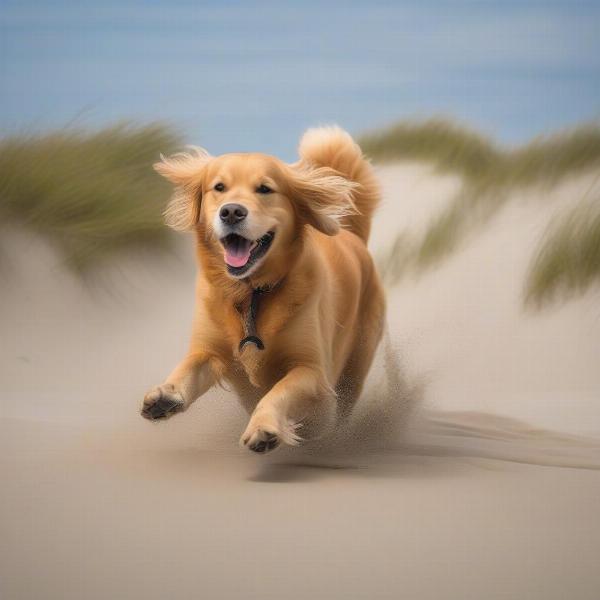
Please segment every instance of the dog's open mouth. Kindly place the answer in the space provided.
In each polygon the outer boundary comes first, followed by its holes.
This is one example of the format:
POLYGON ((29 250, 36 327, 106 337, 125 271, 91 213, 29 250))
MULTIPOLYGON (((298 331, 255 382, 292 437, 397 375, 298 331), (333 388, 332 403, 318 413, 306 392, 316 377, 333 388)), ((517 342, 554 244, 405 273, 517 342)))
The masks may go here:
POLYGON ((249 269, 255 262, 266 254, 274 238, 274 232, 270 231, 257 240, 253 241, 234 233, 228 235, 220 239, 220 241, 224 249, 224 258, 230 273, 236 275, 240 275, 249 269))

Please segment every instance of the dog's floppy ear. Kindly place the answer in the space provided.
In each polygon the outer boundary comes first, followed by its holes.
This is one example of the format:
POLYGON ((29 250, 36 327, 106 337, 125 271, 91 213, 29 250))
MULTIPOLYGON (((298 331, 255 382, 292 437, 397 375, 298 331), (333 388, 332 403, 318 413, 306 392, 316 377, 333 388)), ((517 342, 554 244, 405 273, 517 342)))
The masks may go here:
POLYGON ((288 184, 290 188, 289 193, 301 217, 304 221, 327 235, 334 235, 338 232, 344 217, 353 214, 357 213, 352 197, 352 193, 357 184, 348 180, 333 169, 328 167, 313 167, 301 162, 289 166, 288 184))
POLYGON ((202 190, 202 181, 205 168, 212 158, 204 149, 193 147, 189 152, 176 154, 167 158, 161 155, 161 161, 153 165, 156 171, 176 186, 175 192, 170 200, 164 213, 166 223, 174 229, 182 231, 192 230, 199 221, 202 190))

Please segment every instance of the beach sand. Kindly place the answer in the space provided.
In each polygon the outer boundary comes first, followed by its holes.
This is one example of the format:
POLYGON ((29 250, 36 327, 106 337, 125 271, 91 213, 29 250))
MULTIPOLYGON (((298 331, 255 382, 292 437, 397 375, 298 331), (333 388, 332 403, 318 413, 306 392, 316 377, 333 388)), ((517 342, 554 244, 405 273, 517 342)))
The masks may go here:
MULTIPOLYGON (((67 272, 50 246, 20 231, 3 235, 3 289, 0 299, 0 379, 2 386, 0 429, 0 595, 1 599, 226 598, 597 599, 600 595, 600 367, 600 311, 595 294, 535 313, 522 308, 523 281, 535 244, 551 217, 587 190, 591 181, 582 177, 552 190, 523 192, 486 228, 443 264, 417 279, 407 278, 389 292, 389 333, 353 422, 332 440, 263 457, 251 455, 236 445, 246 417, 229 391, 213 391, 184 414, 163 423, 147 423, 137 413, 144 391, 162 380, 185 350, 193 306, 194 268, 191 240, 186 238, 170 256, 131 256, 85 282, 67 272)), ((386 200, 375 222, 372 247, 378 254, 401 228, 420 229, 457 188, 458 180, 436 176, 423 166, 380 167, 386 200)))

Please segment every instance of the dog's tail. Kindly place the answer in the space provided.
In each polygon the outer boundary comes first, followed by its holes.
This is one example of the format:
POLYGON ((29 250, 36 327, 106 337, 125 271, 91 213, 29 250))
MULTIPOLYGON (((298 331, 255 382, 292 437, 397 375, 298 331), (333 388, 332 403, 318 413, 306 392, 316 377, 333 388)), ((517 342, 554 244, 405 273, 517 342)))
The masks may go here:
POLYGON ((358 184, 352 195, 356 209, 356 213, 345 216, 341 219, 342 226, 356 234, 367 244, 368 241, 373 213, 379 203, 381 195, 380 189, 369 162, 364 156, 359 146, 346 131, 336 126, 326 126, 307 130, 300 141, 299 150, 301 161, 316 167, 330 167, 349 180, 358 184))

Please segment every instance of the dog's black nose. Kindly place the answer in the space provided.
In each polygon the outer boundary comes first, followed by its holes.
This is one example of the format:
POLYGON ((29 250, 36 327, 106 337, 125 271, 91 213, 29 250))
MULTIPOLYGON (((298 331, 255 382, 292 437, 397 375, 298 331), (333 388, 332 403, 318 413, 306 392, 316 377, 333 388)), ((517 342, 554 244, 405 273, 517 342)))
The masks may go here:
POLYGON ((221 207, 220 212, 220 219, 225 223, 229 225, 233 225, 241 221, 247 217, 248 211, 243 205, 230 203, 225 205, 221 207))

